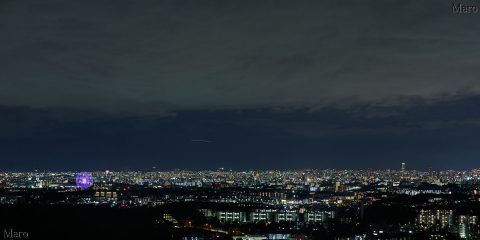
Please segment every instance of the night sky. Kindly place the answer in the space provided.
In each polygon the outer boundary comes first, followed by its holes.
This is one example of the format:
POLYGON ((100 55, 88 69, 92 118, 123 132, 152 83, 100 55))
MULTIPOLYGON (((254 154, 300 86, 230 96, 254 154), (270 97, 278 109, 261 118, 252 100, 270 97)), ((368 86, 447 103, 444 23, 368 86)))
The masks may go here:
POLYGON ((208 1, 191 0, 97 0, 76 1, 54 0, 1 0, 0 5, 0 170, 112 170, 171 169, 276 169, 335 168, 362 169, 399 168, 402 161, 410 168, 456 169, 477 168, 480 161, 480 14, 464 15, 452 13, 452 1, 369 0, 295 1, 276 0, 208 1))

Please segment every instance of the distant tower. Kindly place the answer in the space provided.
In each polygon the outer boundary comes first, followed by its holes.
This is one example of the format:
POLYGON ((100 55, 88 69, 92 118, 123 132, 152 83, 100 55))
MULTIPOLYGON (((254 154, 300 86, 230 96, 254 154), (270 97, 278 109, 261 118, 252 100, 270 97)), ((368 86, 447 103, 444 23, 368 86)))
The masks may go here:
POLYGON ((405 172, 405 163, 401 163, 401 172, 405 172))
POLYGON ((336 182, 335 183, 335 192, 339 192, 343 191, 341 183, 338 181, 336 182))

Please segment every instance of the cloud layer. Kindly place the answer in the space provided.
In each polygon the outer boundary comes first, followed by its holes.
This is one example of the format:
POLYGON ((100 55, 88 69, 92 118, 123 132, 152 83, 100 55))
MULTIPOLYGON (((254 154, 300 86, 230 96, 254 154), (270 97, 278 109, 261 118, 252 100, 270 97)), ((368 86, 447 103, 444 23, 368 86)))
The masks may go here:
POLYGON ((287 107, 317 108, 329 105, 349 105, 373 102, 377 104, 402 104, 397 99, 413 97, 438 100, 466 93, 476 95, 480 89, 478 61, 480 54, 478 47, 480 28, 477 16, 461 16, 452 14, 451 3, 447 1, 276 1, 138 1, 116 0, 69 2, 57 0, 33 1, 11 1, 0 2, 0 80, 0 105, 39 108, 83 109, 110 113, 147 114, 183 110, 233 109, 287 107))

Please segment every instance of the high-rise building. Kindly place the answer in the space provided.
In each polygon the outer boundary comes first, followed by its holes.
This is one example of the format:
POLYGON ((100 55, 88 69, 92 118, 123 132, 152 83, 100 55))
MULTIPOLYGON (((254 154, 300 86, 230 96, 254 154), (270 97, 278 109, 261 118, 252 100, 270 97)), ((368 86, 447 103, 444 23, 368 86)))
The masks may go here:
POLYGON ((337 181, 336 183, 335 181, 335 192, 342 192, 343 190, 341 182, 337 181))
POLYGON ((424 210, 422 209, 417 216, 416 220, 419 227, 419 228, 424 229, 442 230, 453 225, 453 217, 454 215, 453 210, 448 210, 442 209, 432 210, 434 209, 424 210))
POLYGON ((469 232, 468 225, 463 223, 458 225, 458 231, 460 239, 469 239, 469 232))
POLYGON ((329 219, 333 219, 335 216, 335 212, 332 210, 317 211, 313 210, 308 210, 305 214, 305 221, 308 222, 325 222, 329 219))
POLYGON ((403 161, 401 164, 401 172, 404 172, 405 170, 405 164, 403 161))
POLYGON ((218 212, 217 213, 217 217, 220 221, 221 222, 239 222, 241 223, 246 222, 246 216, 245 212, 229 211, 220 211, 218 212))

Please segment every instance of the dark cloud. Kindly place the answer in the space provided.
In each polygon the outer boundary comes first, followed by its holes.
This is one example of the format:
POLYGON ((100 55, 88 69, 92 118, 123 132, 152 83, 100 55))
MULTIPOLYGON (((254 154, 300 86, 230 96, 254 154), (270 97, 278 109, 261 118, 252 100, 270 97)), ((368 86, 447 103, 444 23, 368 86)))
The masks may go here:
POLYGON ((144 1, 110 0, 71 2, 55 0, 35 1, 19 1, 9 0, 0 2, 0 79, 0 104, 8 106, 25 106, 35 108, 65 108, 127 115, 164 114, 180 110, 211 109, 284 108, 305 108, 316 109, 331 105, 346 106, 365 103, 402 104, 399 98, 416 97, 438 101, 467 92, 476 95, 480 87, 477 46, 480 32, 477 16, 461 16, 452 14, 451 2, 445 1, 225 1, 144 1))
POLYGON ((283 0, 205 1, 124 0, 68 1, 53 0, 33 1, 5 0, 0 2, 0 168, 5 169, 95 169, 104 168, 131 169, 214 168, 222 166, 236 168, 341 168, 396 167, 400 161, 416 167, 474 167, 479 155, 480 117, 478 46, 480 35, 479 15, 456 15, 452 13, 452 2, 432 0, 300 1, 283 0), (205 145, 193 140, 212 141, 205 145))

